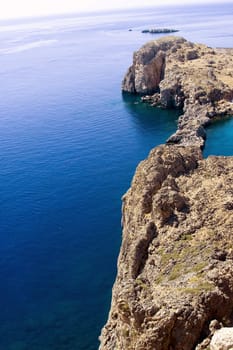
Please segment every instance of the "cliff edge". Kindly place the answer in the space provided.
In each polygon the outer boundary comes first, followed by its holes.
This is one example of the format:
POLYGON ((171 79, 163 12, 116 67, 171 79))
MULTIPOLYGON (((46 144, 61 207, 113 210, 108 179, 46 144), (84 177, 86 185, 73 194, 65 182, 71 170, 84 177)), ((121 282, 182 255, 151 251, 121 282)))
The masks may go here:
POLYGON ((113 289, 112 302, 108 320, 100 336, 100 350, 176 350, 208 349, 213 335, 217 328, 233 325, 233 185, 232 181, 233 165, 233 157, 210 157, 204 160, 201 151, 205 138, 204 125, 217 115, 233 114, 231 107, 233 73, 230 53, 223 50, 216 51, 201 45, 192 44, 181 38, 169 37, 155 42, 151 42, 134 54, 134 62, 123 81, 123 89, 133 93, 151 94, 146 99, 165 106, 172 104, 183 108, 184 114, 180 117, 177 133, 170 138, 167 144, 159 146, 152 150, 147 159, 141 162, 138 166, 130 188, 123 198, 122 218, 123 230, 122 244, 119 256, 117 277, 113 289), (217 81, 218 93, 212 84, 205 82, 205 73, 211 63, 205 63, 214 55, 216 62, 229 62, 224 67, 224 73, 212 71, 217 81), (203 94, 194 95, 197 81, 203 94), (183 52, 182 60, 177 62, 177 58, 183 52), (195 70, 192 60, 198 60, 195 70), (217 92, 215 98, 211 98, 213 91, 217 92), (178 77, 179 89, 175 88, 177 81, 178 77), (184 56, 189 58, 187 63, 184 56))
POLYGON ((190 145, 204 146, 205 131, 204 128, 215 116, 233 115, 233 49, 213 49, 204 45, 191 43, 183 38, 174 36, 168 36, 146 44, 138 51, 134 53, 132 66, 129 69, 123 81, 122 88, 123 92, 135 93, 146 95, 143 100, 148 101, 152 104, 168 108, 174 107, 183 109, 183 114, 179 119, 177 132, 169 138, 169 142, 190 145))

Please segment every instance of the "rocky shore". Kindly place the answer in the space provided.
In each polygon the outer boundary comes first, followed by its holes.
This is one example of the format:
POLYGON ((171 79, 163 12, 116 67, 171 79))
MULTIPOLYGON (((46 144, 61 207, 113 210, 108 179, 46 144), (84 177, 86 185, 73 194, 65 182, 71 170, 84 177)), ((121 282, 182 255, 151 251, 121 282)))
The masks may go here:
POLYGON ((133 64, 129 69, 124 79, 122 88, 124 92, 136 93, 144 95, 143 100, 165 108, 182 108, 184 113, 179 119, 177 132, 169 138, 169 143, 190 144, 196 144, 202 147, 204 144, 205 132, 203 128, 216 116, 233 115, 233 49, 213 49, 204 45, 194 44, 180 37, 169 36, 156 41, 152 41, 143 46, 139 51, 135 52, 133 59, 133 64))
POLYGON ((183 113, 179 119, 176 133, 169 138, 166 144, 157 147, 151 151, 147 159, 141 162, 138 166, 130 188, 123 198, 122 219, 123 231, 122 244, 119 256, 117 277, 113 289, 112 302, 108 320, 100 336, 100 350, 188 350, 197 349, 226 350, 233 347, 233 332, 230 327, 233 323, 233 185, 232 181, 233 165, 233 157, 210 157, 204 160, 201 151, 204 145, 206 135, 204 127, 214 118, 233 115, 233 71, 232 50, 212 49, 203 45, 191 43, 182 38, 170 36, 147 44, 134 54, 133 64, 129 69, 123 81, 123 92, 143 94, 143 100, 165 108, 181 108, 183 113))

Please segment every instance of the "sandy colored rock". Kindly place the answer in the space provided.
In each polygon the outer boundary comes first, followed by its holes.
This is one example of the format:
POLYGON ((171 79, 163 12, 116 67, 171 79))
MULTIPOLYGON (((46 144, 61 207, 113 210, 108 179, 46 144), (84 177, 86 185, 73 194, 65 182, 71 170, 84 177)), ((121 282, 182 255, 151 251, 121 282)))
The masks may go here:
POLYGON ((232 70, 230 50, 214 50, 205 46, 190 43, 182 38, 170 37, 146 45, 134 55, 134 63, 125 78, 123 85, 130 92, 149 92, 159 87, 158 93, 145 97, 148 102, 166 106, 182 106, 184 112, 179 119, 177 132, 169 138, 168 143, 154 148, 146 159, 139 164, 129 189, 123 197, 122 218, 123 232, 122 243, 118 260, 118 271, 113 290, 111 307, 108 320, 101 333, 99 350, 207 350, 214 340, 219 328, 233 326, 233 157, 209 157, 203 160, 201 151, 206 137, 204 126, 217 115, 225 115, 232 112, 232 70))
POLYGON ((233 50, 229 49, 213 49, 204 45, 191 43, 183 38, 174 36, 168 36, 146 44, 134 54, 133 63, 129 69, 123 81, 122 90, 126 92, 143 94, 148 96, 143 97, 143 101, 148 101, 152 104, 161 106, 165 108, 175 107, 183 109, 183 115, 180 117, 176 133, 169 138, 168 143, 177 143, 187 145, 193 145, 194 143, 200 147, 204 147, 205 132, 203 128, 210 122, 212 118, 222 116, 233 114, 233 50))
POLYGON ((233 328, 230 327, 228 328, 225 327, 217 331, 216 332, 213 337, 210 343, 210 350, 232 350, 233 348, 233 328))
POLYGON ((231 203, 233 203, 233 185, 232 181, 233 165, 233 157, 210 157, 206 160, 202 160, 199 148, 174 145, 163 145, 152 150, 147 160, 139 164, 130 189, 123 198, 123 239, 118 262, 118 274, 113 290, 112 303, 108 321, 102 332, 100 350, 120 349, 129 350, 153 350, 167 350, 176 349, 191 350, 204 340, 210 333, 209 326, 212 320, 216 319, 224 324, 232 322, 233 302, 233 270, 232 266, 233 252, 232 240, 233 228, 233 219, 231 203))

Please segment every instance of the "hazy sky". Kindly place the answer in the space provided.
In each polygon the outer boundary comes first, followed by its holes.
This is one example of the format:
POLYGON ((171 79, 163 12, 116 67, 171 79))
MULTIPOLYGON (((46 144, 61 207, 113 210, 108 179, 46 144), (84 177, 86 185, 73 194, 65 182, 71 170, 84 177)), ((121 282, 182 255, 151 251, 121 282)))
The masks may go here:
MULTIPOLYGON (((211 3, 222 3, 218 0, 164 0, 160 1, 156 0, 0 0, 1 5, 0 10, 0 19, 14 18, 16 17, 35 16, 55 14, 70 13, 88 11, 93 11, 106 9, 106 10, 114 8, 126 8, 135 7, 148 6, 162 5, 173 4, 173 5, 180 4, 178 5, 194 3, 197 4, 206 2, 211 3)), ((226 0, 223 2, 232 2, 233 0, 226 0)))

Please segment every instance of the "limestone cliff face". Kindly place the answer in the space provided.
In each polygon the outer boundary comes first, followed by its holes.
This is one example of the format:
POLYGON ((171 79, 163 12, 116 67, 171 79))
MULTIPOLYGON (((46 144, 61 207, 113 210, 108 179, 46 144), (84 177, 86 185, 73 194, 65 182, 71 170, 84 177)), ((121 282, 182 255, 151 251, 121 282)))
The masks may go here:
POLYGON ((233 213, 233 186, 232 182, 233 164, 233 157, 211 157, 202 161, 199 149, 173 145, 164 145, 152 150, 148 159, 139 164, 130 189, 123 198, 123 240, 118 263, 118 274, 113 290, 112 303, 108 321, 102 332, 100 350, 168 350, 175 349, 192 350, 204 341, 207 346, 210 333, 209 326, 212 320, 217 320, 225 325, 232 324, 233 310, 233 213))
MULTIPOLYGON (((179 138, 179 142, 171 141, 152 150, 147 159, 141 162, 138 166, 130 188, 123 198, 122 222, 123 226, 122 244, 118 260, 118 273, 113 289, 111 309, 108 320, 102 331, 100 350, 199 350, 208 348, 215 329, 222 325, 226 326, 233 325, 233 184, 232 180, 233 168, 233 157, 210 157, 206 160, 202 159, 201 148, 204 142, 205 133, 200 131, 204 124, 211 104, 196 102, 187 96, 186 84, 192 86, 187 74, 181 85, 181 90, 185 91, 183 101, 184 113, 179 124, 177 134, 171 138, 179 138), (180 133, 184 128, 191 133, 188 137, 180 133)), ((172 50, 171 40, 175 40, 176 44, 190 47, 188 56, 194 58, 201 55, 202 45, 198 50, 183 39, 169 38, 164 50, 154 49, 155 55, 159 55, 158 66, 163 61, 162 68, 165 80, 167 75, 166 51, 172 50)), ((217 94, 221 100, 213 99, 213 109, 216 101, 223 101, 224 107, 230 103, 231 89, 229 85, 217 94)), ((123 84, 130 84, 135 88, 139 83, 128 73, 123 84)), ((156 71, 154 80, 162 78, 156 71)), ((208 95, 209 83, 203 91, 208 95)), ((138 62, 139 58, 135 53, 133 61, 138 62)), ((137 71, 134 63, 132 76, 137 71)), ((163 95, 160 89, 160 104, 163 95)), ((175 85, 173 79, 169 85, 175 85)), ((213 50, 206 47, 202 50, 213 50)), ((152 50, 150 42, 148 50, 152 50)), ((151 62, 146 59, 142 62, 151 62)))
POLYGON ((184 113, 182 117, 179 121, 177 132, 169 138, 169 142, 190 145, 195 144, 203 148, 204 143, 204 137, 205 132, 203 127, 209 123, 212 118, 220 115, 233 114, 233 106, 232 102, 233 96, 233 50, 213 49, 201 44, 194 44, 180 37, 168 36, 155 41, 149 42, 134 54, 133 64, 129 69, 123 81, 122 88, 125 92, 144 94, 150 94, 142 99, 150 102, 155 105, 159 105, 166 108, 169 107, 182 108, 184 113))

